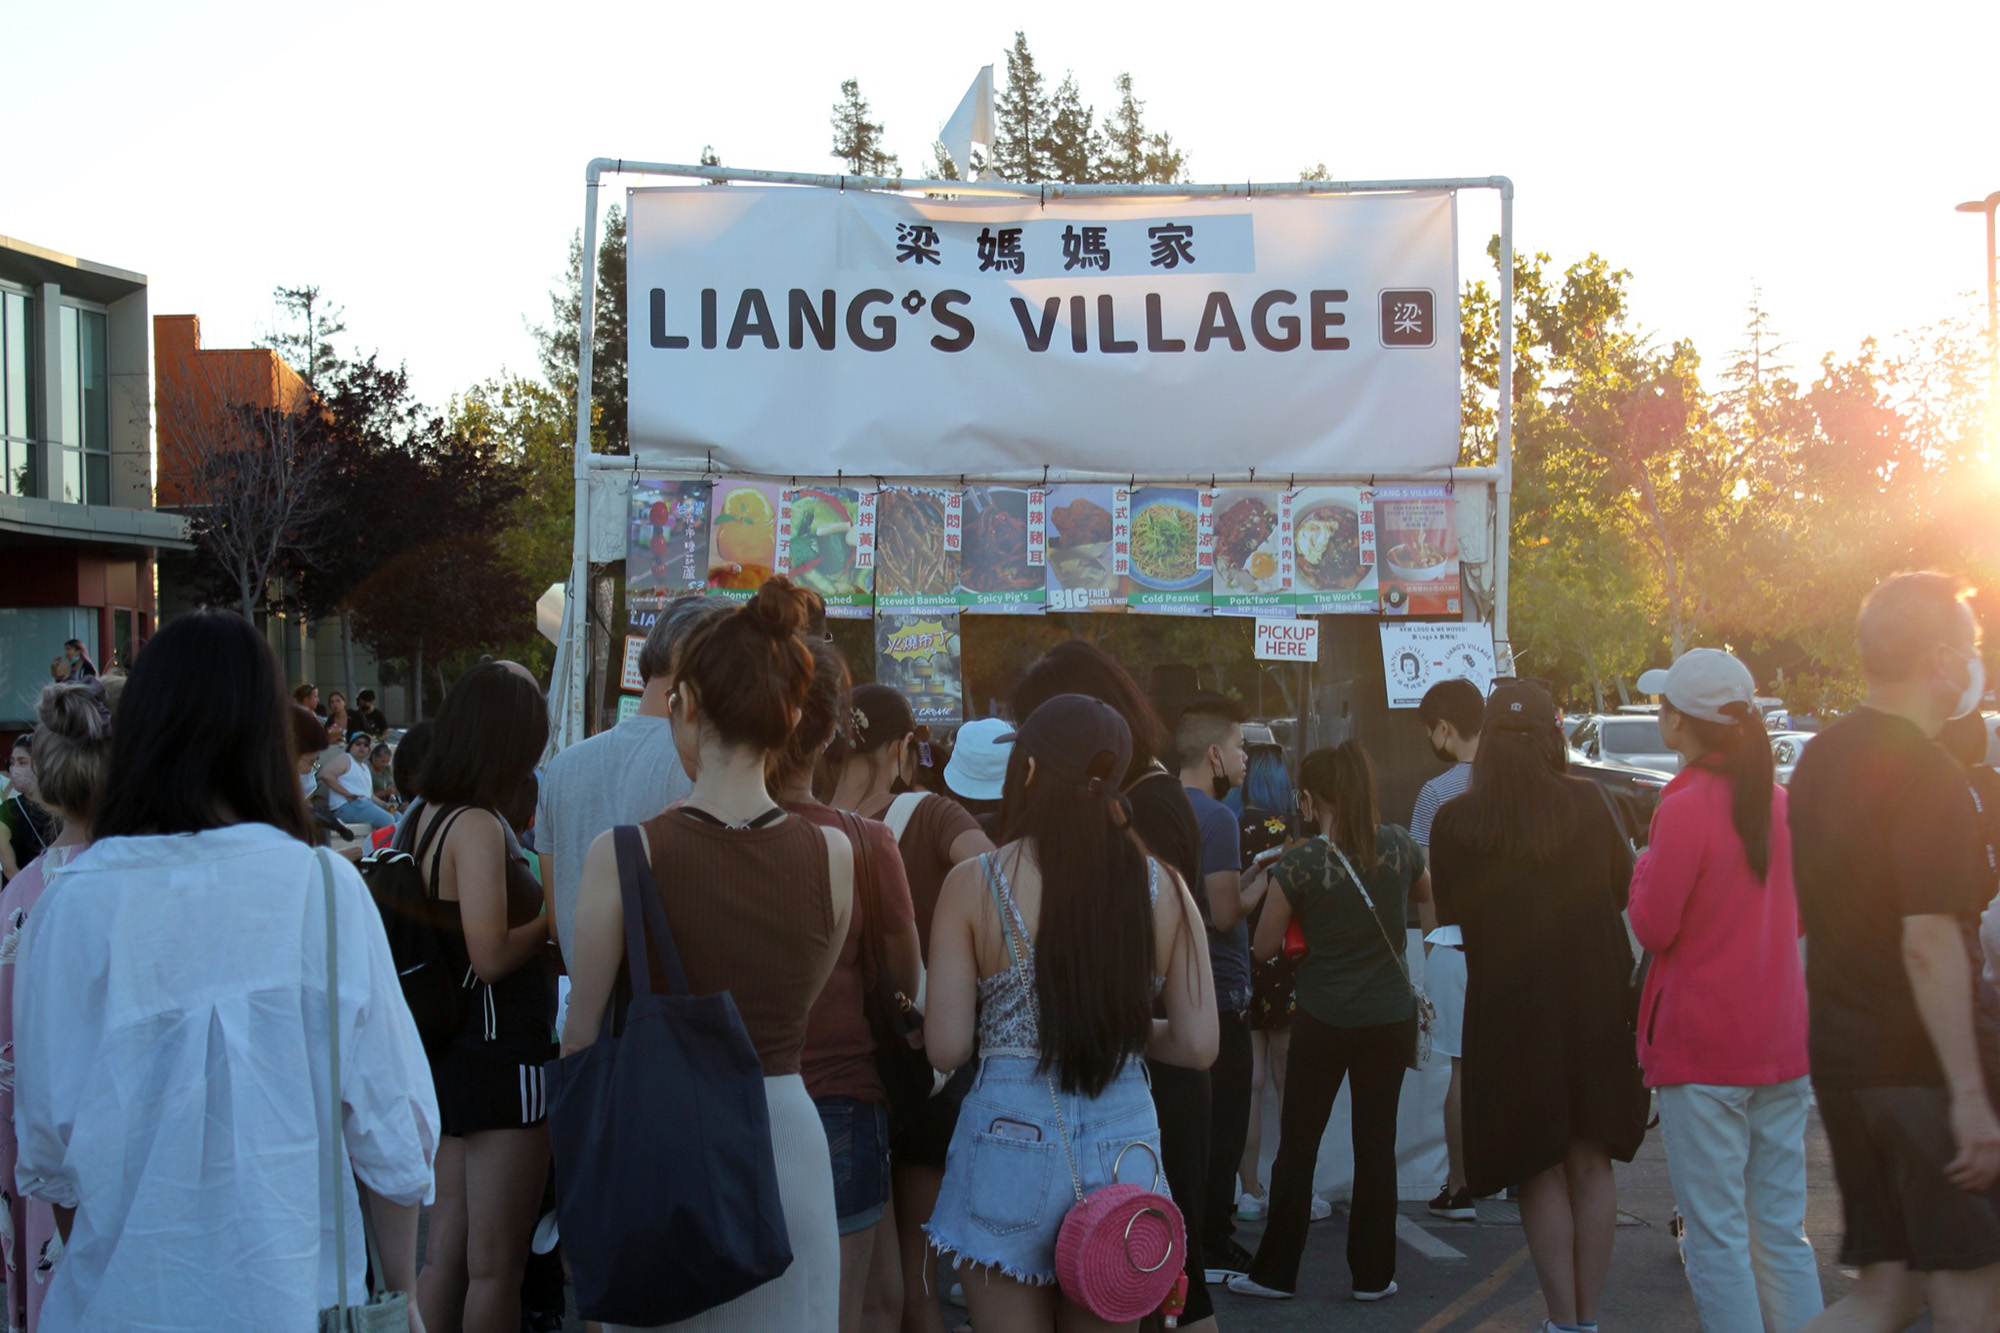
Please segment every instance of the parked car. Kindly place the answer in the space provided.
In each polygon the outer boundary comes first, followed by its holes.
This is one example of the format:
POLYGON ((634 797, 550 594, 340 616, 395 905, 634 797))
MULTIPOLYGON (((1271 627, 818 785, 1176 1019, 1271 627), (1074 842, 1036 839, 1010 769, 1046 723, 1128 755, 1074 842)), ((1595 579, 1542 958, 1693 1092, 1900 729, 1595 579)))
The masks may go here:
POLYGON ((1660 737, 1657 719, 1653 716, 1617 715, 1599 715, 1587 719, 1572 736, 1570 743, 1586 760, 1615 763, 1646 769, 1670 776, 1677 772, 1681 765, 1680 755, 1666 748, 1660 737))
POLYGON ((1770 733, 1776 781, 1782 785, 1788 785, 1794 769, 1805 749, 1816 733, 1793 730, 1781 730, 1770 733))
POLYGON ((1621 763, 1583 758, 1572 750, 1569 767, 1572 774, 1590 779, 1605 793, 1628 839, 1636 849, 1644 847, 1648 840, 1651 821, 1668 778, 1653 770, 1621 763))

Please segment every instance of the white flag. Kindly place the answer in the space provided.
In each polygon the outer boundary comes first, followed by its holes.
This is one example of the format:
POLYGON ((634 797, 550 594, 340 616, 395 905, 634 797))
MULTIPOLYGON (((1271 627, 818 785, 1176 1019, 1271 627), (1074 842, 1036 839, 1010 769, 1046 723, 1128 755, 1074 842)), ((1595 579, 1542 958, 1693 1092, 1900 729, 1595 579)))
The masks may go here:
POLYGON ((994 112, 993 65, 983 67, 941 132, 940 137, 963 179, 971 179, 971 146, 974 141, 990 147, 993 140, 994 112))

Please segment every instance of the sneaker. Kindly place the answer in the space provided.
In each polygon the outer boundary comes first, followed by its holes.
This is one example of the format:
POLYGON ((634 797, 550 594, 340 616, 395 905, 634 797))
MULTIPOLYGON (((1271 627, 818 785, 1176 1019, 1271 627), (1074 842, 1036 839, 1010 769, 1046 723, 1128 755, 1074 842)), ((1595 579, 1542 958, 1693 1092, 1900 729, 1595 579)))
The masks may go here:
POLYGON ((1263 1219, 1268 1209, 1268 1195, 1255 1195, 1245 1192, 1239 1196, 1234 1216, 1238 1221, 1255 1222, 1263 1219))
POLYGON ((1431 1215, 1441 1218, 1463 1221, 1478 1221, 1478 1216, 1473 1197, 1468 1189, 1462 1189, 1454 1193, 1448 1184, 1441 1189, 1439 1194, 1427 1207, 1431 1215))
POLYGON ((945 1301, 959 1308, 968 1308, 962 1284, 954 1279, 944 1290, 944 1297, 945 1301))
POLYGON ((1228 1290, 1238 1295, 1275 1300, 1286 1300, 1294 1298, 1293 1292, 1270 1288, 1254 1282, 1246 1276, 1238 1276, 1230 1279, 1227 1284, 1228 1290))
POLYGON ((1398 1285, 1392 1280, 1385 1288, 1371 1292, 1365 1292, 1357 1289, 1352 1291, 1352 1299, 1358 1302, 1368 1303, 1384 1300, 1398 1293, 1398 1285))
POLYGON ((1212 1285, 1228 1283, 1233 1279, 1246 1276, 1251 1266, 1254 1256, 1232 1237, 1215 1243, 1204 1243, 1205 1282, 1212 1285))
POLYGON ((1310 1222, 1319 1222, 1327 1219, 1333 1214, 1333 1206, 1331 1202, 1319 1196, 1313 1195, 1309 1218, 1310 1222))

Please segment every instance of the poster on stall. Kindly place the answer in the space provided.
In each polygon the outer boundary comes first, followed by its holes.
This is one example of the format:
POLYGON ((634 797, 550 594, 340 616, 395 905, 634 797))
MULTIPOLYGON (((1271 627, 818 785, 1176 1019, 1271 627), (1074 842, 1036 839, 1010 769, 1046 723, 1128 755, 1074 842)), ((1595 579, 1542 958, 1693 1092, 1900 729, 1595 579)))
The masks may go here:
POLYGON ((957 727, 963 719, 963 701, 959 615, 956 611, 907 613, 879 610, 875 619, 877 656, 876 682, 897 690, 908 702, 917 725, 948 729, 957 727))
POLYGON ((1459 678, 1471 681, 1484 695, 1490 691, 1495 672, 1495 655, 1491 626, 1483 623, 1441 622, 1383 623, 1380 628, 1389 709, 1415 709, 1431 686, 1445 680, 1459 678))
POLYGON ((1216 615, 1290 616, 1293 608, 1292 571, 1287 567, 1290 542, 1289 528, 1279 520, 1286 511, 1284 497, 1278 488, 1224 488, 1214 491, 1213 608, 1216 615))
POLYGON ((1372 491, 1348 488, 1320 487, 1300 489, 1290 497, 1290 524, 1295 602, 1298 615, 1373 613, 1377 610, 1377 561, 1376 518, 1372 491))
POLYGON ((1459 615, 1462 607, 1453 497, 1446 485, 1380 487, 1375 493, 1376 543, 1381 562, 1380 599, 1382 613, 1392 615, 1459 615))
POLYGON ((710 486, 707 480, 642 479, 634 480, 628 509, 626 579, 627 628, 642 633, 649 629, 666 602, 683 593, 702 590, 706 583, 710 486))
POLYGON ((963 537, 960 555, 957 602, 965 612, 1041 614, 1048 602, 1044 570, 1035 556, 1045 548, 1045 491, 1042 505, 1035 504, 1037 492, 1026 488, 999 486, 971 486, 963 494, 963 537))
POLYGON ((1124 611, 1127 556, 1115 550, 1113 535, 1115 515, 1122 513, 1129 528, 1130 491, 1108 485, 1066 484, 1050 487, 1046 499, 1047 521, 1045 567, 1048 611, 1124 611))
POLYGON ((1204 547, 1212 543, 1212 494, 1197 488, 1151 486, 1130 493, 1128 608, 1142 613, 1209 614, 1211 600, 1212 556, 1204 547))
POLYGON ((720 477, 713 483, 711 537, 706 583, 710 591, 746 602, 772 574, 776 568, 778 512, 782 501, 782 487, 777 483, 741 477, 720 477))
POLYGON ((634 692, 643 691, 646 681, 641 669, 641 661, 647 636, 628 634, 624 640, 623 655, 620 682, 621 689, 634 692))
POLYGON ((963 525, 963 493, 956 490, 892 486, 881 489, 876 500, 874 563, 875 605, 879 611, 956 610, 963 525))
POLYGON ((778 518, 777 566, 795 583, 823 597, 829 618, 865 618, 872 613, 872 525, 876 494, 850 487, 828 486, 785 491, 778 518))

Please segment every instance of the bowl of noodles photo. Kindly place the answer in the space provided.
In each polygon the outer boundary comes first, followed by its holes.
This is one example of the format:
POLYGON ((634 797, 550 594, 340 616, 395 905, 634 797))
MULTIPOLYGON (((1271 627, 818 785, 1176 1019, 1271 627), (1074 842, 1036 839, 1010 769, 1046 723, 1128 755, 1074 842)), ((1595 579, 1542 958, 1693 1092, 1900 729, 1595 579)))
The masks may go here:
POLYGON ((1135 498, 1130 528, 1129 571, 1134 583, 1152 590, 1171 591, 1190 589, 1210 579, 1211 572, 1198 566, 1198 522, 1193 491, 1141 492, 1135 498))
POLYGON ((1456 553, 1447 544, 1443 532, 1400 534, 1405 538, 1382 553, 1384 561, 1393 577, 1406 582, 1427 582, 1446 577, 1456 565, 1456 553))
POLYGON ((1360 514, 1355 504, 1335 499, 1316 503, 1294 515, 1294 549, 1297 578, 1305 588, 1315 591, 1348 591, 1360 584, 1369 567, 1360 560, 1360 514))

